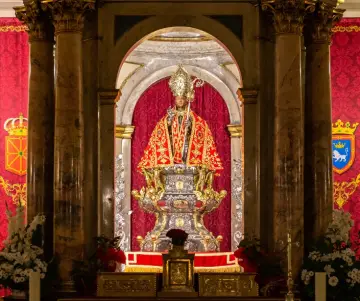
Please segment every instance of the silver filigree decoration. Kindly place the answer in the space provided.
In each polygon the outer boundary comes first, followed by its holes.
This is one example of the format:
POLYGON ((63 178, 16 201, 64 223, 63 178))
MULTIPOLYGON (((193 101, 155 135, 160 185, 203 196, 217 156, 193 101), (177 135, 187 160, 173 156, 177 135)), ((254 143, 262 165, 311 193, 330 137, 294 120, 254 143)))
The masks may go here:
POLYGON ((243 188, 242 161, 241 159, 237 159, 233 161, 232 166, 233 170, 231 186, 231 190, 232 202, 235 202, 235 212, 233 212, 233 217, 232 221, 233 225, 233 230, 232 249, 236 249, 243 238, 244 233, 243 224, 243 188))
POLYGON ((123 202, 125 198, 125 181, 124 176, 125 170, 123 162, 122 153, 115 159, 115 232, 115 237, 120 237, 120 241, 119 246, 122 250, 128 251, 130 250, 129 239, 129 235, 127 235, 125 227, 126 223, 125 217, 127 214, 131 214, 131 212, 126 213, 123 207, 123 202))

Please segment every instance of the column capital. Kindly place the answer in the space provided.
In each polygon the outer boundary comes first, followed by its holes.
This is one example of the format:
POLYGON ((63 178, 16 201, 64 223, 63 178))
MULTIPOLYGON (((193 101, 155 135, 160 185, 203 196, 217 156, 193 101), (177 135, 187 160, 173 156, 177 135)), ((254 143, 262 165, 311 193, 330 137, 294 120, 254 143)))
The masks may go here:
POLYGON ((48 16, 44 12, 41 8, 39 2, 35 0, 27 1, 24 6, 14 7, 16 17, 22 22, 26 24, 28 35, 29 33, 30 42, 35 40, 44 41, 53 41, 53 27, 49 20, 48 16))
POLYGON ((302 35, 304 23, 304 18, 306 14, 314 12, 316 0, 291 0, 293 1, 285 0, 261 0, 261 6, 264 11, 268 11, 272 13, 273 17, 274 24, 275 30, 277 34, 293 34, 302 35))
POLYGON ((236 93, 238 97, 238 99, 241 103, 242 104, 256 104, 257 102, 258 90, 254 89, 251 89, 239 88, 236 93))
POLYGON ((241 124, 231 124, 227 125, 228 130, 231 137, 232 138, 238 138, 242 137, 243 133, 243 129, 241 124))
POLYGON ((42 0, 41 3, 44 10, 50 11, 52 15, 55 28, 55 34, 58 34, 62 32, 82 32, 83 26, 83 18, 84 14, 87 10, 91 10, 95 9, 96 0, 42 0))
POLYGON ((131 139, 132 137, 133 131, 134 133, 135 126, 129 125, 116 125, 115 132, 115 137, 118 138, 127 139, 131 139))
POLYGON ((340 21, 342 17, 345 10, 337 8, 336 9, 337 3, 332 3, 330 4, 324 1, 318 3, 314 14, 311 19, 310 23, 307 27, 308 36, 311 37, 311 43, 326 43, 331 44, 332 29, 334 25, 340 21))

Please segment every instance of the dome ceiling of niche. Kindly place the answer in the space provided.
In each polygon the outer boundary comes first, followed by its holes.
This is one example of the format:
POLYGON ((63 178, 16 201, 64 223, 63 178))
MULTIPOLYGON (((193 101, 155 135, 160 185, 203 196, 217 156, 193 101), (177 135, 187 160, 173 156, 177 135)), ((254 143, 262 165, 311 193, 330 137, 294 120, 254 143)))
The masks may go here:
POLYGON ((131 52, 122 66, 119 74, 118 83, 118 87, 122 88, 131 77, 136 76, 136 72, 151 62, 158 60, 176 61, 183 60, 189 62, 194 61, 194 65, 197 60, 210 60, 215 62, 220 66, 224 68, 225 72, 229 72, 233 76, 240 82, 240 75, 236 65, 227 51, 211 36, 201 31, 174 27, 171 29, 165 29, 164 32, 158 32, 142 42, 131 52))

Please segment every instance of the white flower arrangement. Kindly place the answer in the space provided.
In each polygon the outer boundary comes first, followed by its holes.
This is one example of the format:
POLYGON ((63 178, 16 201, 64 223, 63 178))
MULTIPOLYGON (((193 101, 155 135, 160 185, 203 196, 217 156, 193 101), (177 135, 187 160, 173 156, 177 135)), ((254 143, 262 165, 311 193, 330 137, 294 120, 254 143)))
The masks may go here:
POLYGON ((360 262, 356 260, 356 255, 351 246, 349 235, 351 229, 354 224, 350 214, 340 210, 335 210, 333 214, 333 219, 328 227, 325 235, 321 241, 316 245, 313 251, 309 253, 308 257, 305 261, 301 275, 301 279, 304 284, 305 295, 310 298, 314 297, 315 290, 314 277, 316 272, 325 272, 327 276, 327 292, 328 300, 359 300, 360 292, 360 262))
POLYGON ((23 289, 28 285, 29 276, 32 271, 39 271, 42 279, 44 278, 47 270, 47 264, 43 259, 43 249, 38 246, 32 244, 35 233, 39 226, 43 225, 45 221, 45 216, 41 215, 37 215, 30 224, 26 225, 24 223, 24 207, 20 206, 16 210, 16 214, 13 216, 11 212, 7 210, 7 215, 9 222, 8 238, 4 243, 4 248, 0 253, 0 285, 13 289, 23 289))

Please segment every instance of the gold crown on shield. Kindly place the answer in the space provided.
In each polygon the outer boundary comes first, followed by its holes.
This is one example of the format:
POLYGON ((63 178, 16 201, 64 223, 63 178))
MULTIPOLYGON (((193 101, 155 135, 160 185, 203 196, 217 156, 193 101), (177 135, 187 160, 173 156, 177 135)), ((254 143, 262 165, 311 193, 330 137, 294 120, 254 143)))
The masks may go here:
POLYGON ((184 97, 191 101, 192 100, 194 99, 194 83, 196 87, 201 87, 204 83, 204 81, 197 78, 194 79, 196 80, 192 80, 190 75, 188 73, 183 67, 182 65, 179 65, 177 70, 171 77, 169 81, 169 85, 172 92, 175 97, 178 96, 184 97))
POLYGON ((24 118, 22 113, 21 112, 18 118, 10 118, 5 121, 4 125, 4 129, 8 132, 10 136, 26 136, 27 134, 28 129, 27 126, 27 118, 24 118))
POLYGON ((353 135, 356 130, 359 123, 353 123, 351 127, 351 125, 350 122, 343 123, 339 118, 335 123, 332 124, 332 134, 349 134, 353 135))
POLYGON ((340 140, 338 143, 334 143, 334 147, 338 149, 341 149, 345 147, 345 143, 341 143, 340 140))

